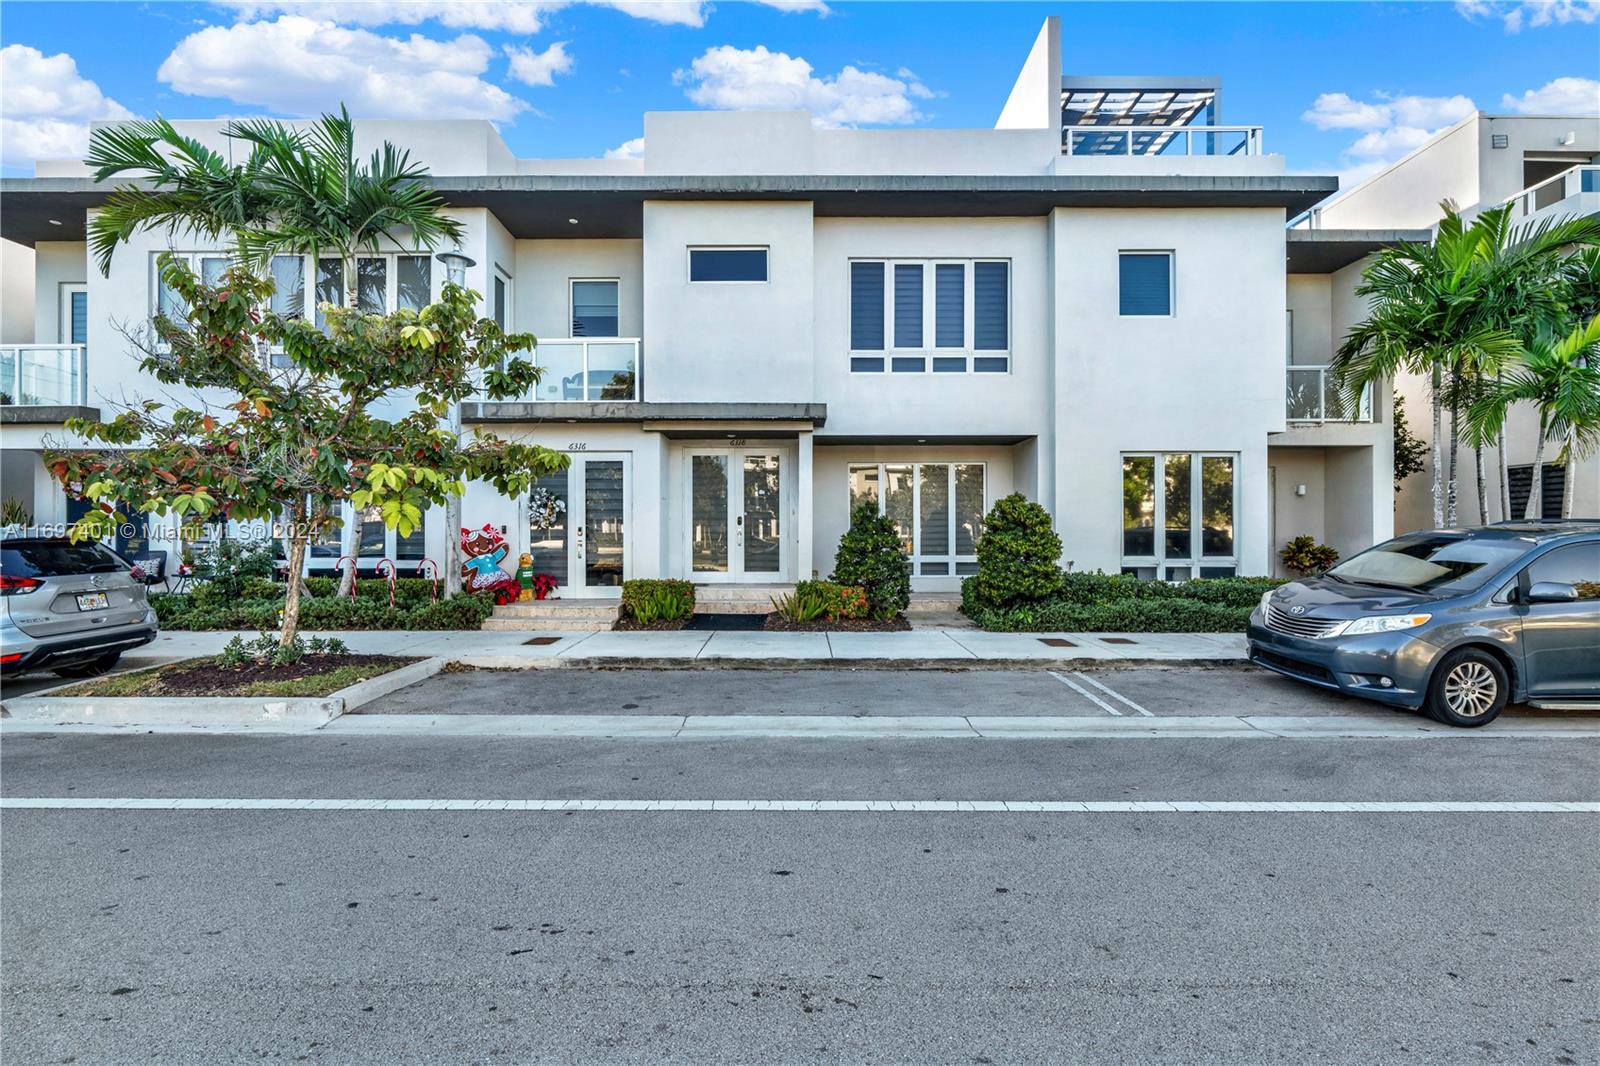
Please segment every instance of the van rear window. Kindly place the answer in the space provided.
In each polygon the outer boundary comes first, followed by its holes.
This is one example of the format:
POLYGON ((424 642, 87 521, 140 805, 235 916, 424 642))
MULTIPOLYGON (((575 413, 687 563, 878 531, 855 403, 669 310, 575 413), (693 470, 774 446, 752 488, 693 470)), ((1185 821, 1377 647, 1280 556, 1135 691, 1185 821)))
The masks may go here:
POLYGON ((74 543, 54 540, 9 540, 0 546, 0 571, 9 576, 42 578, 93 573, 114 573, 130 569, 117 555, 98 543, 74 543))

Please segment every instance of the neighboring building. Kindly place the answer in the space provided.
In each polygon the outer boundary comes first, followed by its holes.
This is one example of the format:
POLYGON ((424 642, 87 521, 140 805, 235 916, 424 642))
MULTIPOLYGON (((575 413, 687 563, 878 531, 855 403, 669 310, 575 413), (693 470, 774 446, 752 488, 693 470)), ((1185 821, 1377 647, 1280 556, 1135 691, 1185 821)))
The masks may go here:
MULTIPOLYGON (((1479 111, 1440 133, 1380 173, 1312 211, 1301 222, 1311 229, 1293 231, 1290 240, 1391 227, 1417 229, 1424 240, 1442 216, 1440 201, 1451 200, 1467 217, 1510 201, 1517 225, 1564 217, 1600 217, 1600 116, 1556 117, 1488 115, 1479 111)), ((1538 430, 1537 414, 1530 405, 1512 412, 1507 429, 1507 460, 1511 518, 1525 515, 1538 430)), ((1431 474, 1426 470, 1405 480, 1396 502, 1395 527, 1403 531, 1433 526, 1431 474)), ((1394 384, 1406 403, 1407 417, 1416 435, 1431 444, 1432 432, 1428 381, 1415 375, 1402 375, 1394 384)), ((1575 466, 1573 515, 1600 516, 1600 456, 1590 455, 1575 466)), ((1543 517, 1559 517, 1567 469, 1556 461, 1559 447, 1546 443, 1542 498, 1543 517)), ((1458 523, 1474 524, 1479 518, 1472 450, 1463 447, 1458 458, 1458 523)), ((1490 448, 1484 452, 1490 520, 1501 519, 1499 459, 1490 448)), ((1334 318, 1336 339, 1361 319, 1361 306, 1353 302, 1334 318)))
MULTIPOLYGON (((545 380, 523 401, 464 403, 462 422, 570 452, 572 469, 541 484, 532 497, 565 503, 544 517, 480 484, 468 490, 462 525, 502 534, 512 557, 527 549, 570 597, 615 595, 622 577, 675 576, 699 583, 783 584, 829 571, 852 504, 873 500, 901 529, 919 590, 950 590, 975 569, 974 543, 987 507, 1015 490, 1051 510, 1073 566, 1165 578, 1269 573, 1282 540, 1307 531, 1348 552, 1390 535, 1392 519, 1387 391, 1342 421, 1317 384, 1353 302, 1354 271, 1382 236, 1290 233, 1284 224, 1335 190, 1334 178, 1286 174, 1283 157, 1263 153, 1260 127, 1220 125, 1220 85, 1204 78, 1062 78, 1058 20, 1046 20, 994 130, 821 130, 802 112, 649 113, 643 160, 516 160, 486 122, 361 122, 362 141, 395 140, 426 164, 466 233, 467 279, 506 326, 537 333, 545 380)), ((118 326, 147 320, 162 299, 151 265, 168 240, 150 235, 119 249, 105 278, 85 254, 84 222, 106 193, 76 164, 53 164, 0 185, 2 236, 36 251, 35 347, 4 349, 6 381, 22 380, 23 403, 4 408, 5 493, 24 496, 39 521, 64 520, 73 510, 37 464, 37 452, 68 415, 148 392, 118 326)), ((432 513, 421 536, 405 542, 358 514, 311 561, 441 558, 447 531, 432 513)), ((438 291, 444 272, 436 260, 397 249, 369 260, 364 277, 373 306, 414 306, 438 291)), ((286 300, 321 293, 323 267, 288 257, 275 264, 286 300)), ((185 131, 217 144, 220 123, 179 123, 185 131)), ((178 243, 208 270, 223 249, 178 243)))

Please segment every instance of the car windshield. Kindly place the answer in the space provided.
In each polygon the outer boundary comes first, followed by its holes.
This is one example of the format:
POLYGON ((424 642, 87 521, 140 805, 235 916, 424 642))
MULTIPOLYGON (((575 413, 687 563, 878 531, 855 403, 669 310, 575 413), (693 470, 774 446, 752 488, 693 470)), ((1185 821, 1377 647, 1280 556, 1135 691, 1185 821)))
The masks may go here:
POLYGON ((45 540, 10 540, 0 545, 0 572, 8 576, 40 578, 97 573, 112 573, 129 570, 127 564, 108 549, 96 542, 73 544, 67 541, 45 540))
POLYGON ((1477 587, 1528 551, 1530 543, 1519 539, 1475 538, 1460 534, 1431 532, 1406 535, 1377 546, 1340 564, 1329 571, 1329 576, 1349 582, 1417 591, 1467 591, 1477 587))

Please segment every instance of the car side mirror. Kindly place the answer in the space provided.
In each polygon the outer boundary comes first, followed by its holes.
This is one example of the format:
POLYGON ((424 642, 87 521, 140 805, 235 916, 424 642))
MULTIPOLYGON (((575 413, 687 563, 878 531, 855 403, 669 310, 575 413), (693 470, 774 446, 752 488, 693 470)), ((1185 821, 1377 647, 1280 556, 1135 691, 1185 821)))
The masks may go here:
POLYGON ((1538 581, 1530 587, 1526 595, 1526 602, 1531 604, 1540 603, 1559 603, 1574 602, 1578 600, 1577 589, 1571 583, 1552 581, 1538 581))

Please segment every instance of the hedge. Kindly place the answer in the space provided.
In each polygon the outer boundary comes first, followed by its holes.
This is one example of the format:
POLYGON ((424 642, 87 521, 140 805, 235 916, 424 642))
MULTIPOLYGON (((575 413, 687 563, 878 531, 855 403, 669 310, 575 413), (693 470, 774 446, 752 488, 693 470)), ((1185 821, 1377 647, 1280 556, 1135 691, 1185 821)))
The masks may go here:
POLYGON ((1197 579, 1179 583, 1143 581, 1135 577, 1094 572, 1062 573, 1057 591, 1050 596, 1004 608, 989 608, 977 602, 970 580, 963 584, 963 611, 981 628, 994 631, 1139 632, 1242 632, 1262 593, 1282 583, 1268 578, 1197 579))
MULTIPOLYGON (((464 593, 454 598, 431 603, 426 585, 421 590, 396 588, 395 607, 389 607, 387 583, 372 582, 372 590, 361 584, 356 599, 333 597, 332 580, 312 578, 307 581, 315 597, 301 600, 300 628, 307 630, 437 630, 478 629, 494 610, 492 593, 464 593), (319 581, 329 582, 325 592, 316 588, 319 581)), ((203 595, 151 595, 150 600, 164 630, 223 630, 276 629, 283 602, 283 586, 269 582, 251 583, 242 599, 220 603, 203 595)))

